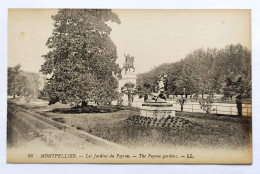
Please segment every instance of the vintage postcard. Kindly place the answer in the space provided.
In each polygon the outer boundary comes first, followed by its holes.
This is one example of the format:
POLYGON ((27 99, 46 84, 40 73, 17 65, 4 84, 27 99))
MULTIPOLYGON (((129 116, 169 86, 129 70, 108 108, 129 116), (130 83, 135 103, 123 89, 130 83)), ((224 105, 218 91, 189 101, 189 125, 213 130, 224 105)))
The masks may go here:
POLYGON ((145 9, 8 9, 8 81, 7 136, 7 163, 164 163, 197 164, 252 164, 252 109, 251 30, 251 11, 246 9, 209 9, 205 10, 145 9))

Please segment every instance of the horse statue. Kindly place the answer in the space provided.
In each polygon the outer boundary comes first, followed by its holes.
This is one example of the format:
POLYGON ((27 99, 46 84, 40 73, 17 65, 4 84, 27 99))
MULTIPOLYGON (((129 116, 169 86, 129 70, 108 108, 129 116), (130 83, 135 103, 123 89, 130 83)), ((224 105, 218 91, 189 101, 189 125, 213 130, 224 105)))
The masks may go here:
POLYGON ((129 53, 127 56, 124 54, 125 58, 125 63, 123 65, 123 69, 121 70, 125 69, 125 75, 129 69, 129 75, 130 73, 130 72, 131 67, 134 71, 133 72, 135 71, 135 68, 133 62, 134 62, 134 58, 132 55, 131 57, 129 53))

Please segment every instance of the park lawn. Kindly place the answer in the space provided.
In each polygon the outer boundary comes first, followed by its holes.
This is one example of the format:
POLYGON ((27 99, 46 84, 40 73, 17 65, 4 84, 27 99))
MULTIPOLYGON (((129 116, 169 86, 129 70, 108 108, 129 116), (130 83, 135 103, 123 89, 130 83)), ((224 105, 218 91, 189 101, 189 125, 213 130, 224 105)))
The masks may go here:
POLYGON ((124 110, 108 113, 91 113, 69 114, 50 112, 56 107, 52 106, 31 106, 25 106, 29 109, 39 113, 54 120, 87 132, 94 135, 118 144, 131 148, 141 148, 158 147, 162 148, 185 147, 217 148, 234 149, 246 149, 251 147, 251 117, 245 118, 222 116, 221 117, 212 115, 199 114, 193 115, 193 113, 177 113, 177 116, 181 116, 190 121, 191 126, 179 129, 171 128, 156 128, 146 127, 126 121, 129 118, 139 114, 138 109, 124 110))

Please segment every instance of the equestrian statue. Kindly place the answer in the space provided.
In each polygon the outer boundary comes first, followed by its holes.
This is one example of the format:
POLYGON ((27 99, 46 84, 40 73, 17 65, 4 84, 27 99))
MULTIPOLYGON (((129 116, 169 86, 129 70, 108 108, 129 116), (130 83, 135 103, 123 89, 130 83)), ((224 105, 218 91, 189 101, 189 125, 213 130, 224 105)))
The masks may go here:
POLYGON ((129 69, 129 75, 130 73, 130 69, 132 68, 134 73, 135 69, 133 62, 134 62, 134 58, 132 55, 131 57, 129 53, 127 56, 124 54, 125 58, 125 63, 123 65, 123 69, 121 70, 125 69, 125 75, 129 69))

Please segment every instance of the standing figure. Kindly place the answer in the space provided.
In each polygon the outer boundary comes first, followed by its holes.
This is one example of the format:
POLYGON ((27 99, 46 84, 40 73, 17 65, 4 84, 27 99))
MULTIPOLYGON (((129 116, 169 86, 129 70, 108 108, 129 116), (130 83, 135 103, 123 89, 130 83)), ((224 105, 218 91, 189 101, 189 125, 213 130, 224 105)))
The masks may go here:
POLYGON ((165 93, 165 92, 167 89, 167 75, 162 74, 160 77, 159 83, 158 86, 158 95, 156 99, 156 102, 158 98, 161 99, 162 99, 166 100, 165 93))

